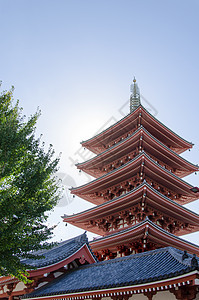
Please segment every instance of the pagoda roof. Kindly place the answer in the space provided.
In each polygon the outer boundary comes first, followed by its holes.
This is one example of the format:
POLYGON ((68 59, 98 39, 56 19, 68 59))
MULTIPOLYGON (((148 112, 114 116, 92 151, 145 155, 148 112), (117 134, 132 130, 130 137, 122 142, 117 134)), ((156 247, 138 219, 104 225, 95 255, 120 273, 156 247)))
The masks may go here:
MULTIPOLYGON (((37 259, 22 259, 21 262, 29 266, 28 271, 30 280, 34 280, 39 278, 47 282, 49 279, 50 275, 59 271, 63 273, 66 271, 65 267, 71 263, 75 262, 80 265, 86 263, 93 263, 97 261, 97 259, 93 253, 89 245, 86 233, 85 233, 78 236, 62 242, 57 244, 49 249, 41 250, 33 252, 33 254, 44 257, 37 259)), ((18 283, 19 281, 18 279, 11 276, 0 276, 0 287, 7 285, 11 283, 18 283)), ((21 290, 13 291, 13 295, 18 296, 28 292, 26 291, 22 288, 21 290)), ((7 297, 6 291, 4 294, 1 294, 1 297, 7 297)))
POLYGON ((181 251, 172 247, 167 247, 162 249, 158 249, 150 251, 96 263, 80 267, 70 271, 47 285, 31 293, 24 296, 23 298, 28 299, 42 298, 43 299, 58 299, 62 298, 67 299, 87 299, 91 296, 96 297, 104 297, 118 295, 126 295, 136 293, 141 293, 153 290, 165 290, 190 283, 191 278, 194 285, 194 278, 197 278, 198 272, 198 259, 196 258, 195 264, 194 264, 192 255, 188 254, 187 258, 183 259, 183 251, 181 251))
POLYGON ((121 182, 128 181, 134 175, 140 172, 142 167, 144 174, 150 178, 150 180, 155 181, 176 193, 183 195, 175 201, 185 204, 198 199, 198 196, 190 189, 194 187, 161 166, 156 162, 148 155, 143 151, 136 157, 130 161, 118 168, 88 183, 81 186, 75 188, 71 188, 71 193, 81 197, 82 198, 95 204, 100 204, 104 202, 103 196, 94 196, 94 193, 98 193, 103 190, 108 189, 116 185, 121 184, 121 182))
POLYGON ((194 253, 199 256, 199 246, 195 244, 189 242, 165 230, 151 221, 147 216, 145 220, 129 228, 127 228, 119 232, 114 233, 106 236, 95 239, 89 243, 93 251, 98 251, 103 250, 107 248, 112 251, 117 250, 118 245, 122 245, 129 244, 145 237, 149 240, 155 243, 160 245, 160 249, 161 248, 169 246, 175 247, 181 250, 185 250, 193 254, 194 253))
POLYGON ((59 268, 64 266, 77 258, 81 257, 81 251, 84 250, 86 251, 86 256, 90 264, 96 261, 96 258, 92 252, 89 246, 88 240, 85 231, 85 233, 78 236, 65 241, 61 242, 57 244, 52 248, 47 250, 40 250, 33 253, 36 255, 42 256, 44 257, 36 260, 32 259, 23 259, 22 262, 23 263, 30 266, 30 271, 29 271, 30 276, 34 276, 38 273, 48 272, 59 268), (36 270, 32 270, 31 267, 36 268, 36 270))
POLYGON ((193 144, 187 141, 178 135, 162 123, 151 114, 141 105, 139 107, 117 122, 111 126, 95 136, 85 141, 81 142, 82 146, 97 154, 103 152, 105 145, 109 145, 113 140, 117 139, 130 131, 136 127, 139 119, 141 124, 154 136, 165 144, 169 145, 175 152, 180 153, 190 148, 192 148, 193 144))
POLYGON ((127 193, 106 202, 94 207, 79 213, 68 216, 67 214, 63 216, 64 221, 81 228, 92 232, 99 235, 105 235, 104 231, 97 226, 91 225, 90 222, 96 220, 102 219, 109 220, 109 216, 118 215, 121 211, 131 210, 132 207, 140 202, 144 194, 145 197, 145 203, 158 210, 164 215, 171 217, 175 220, 179 220, 185 223, 191 224, 191 229, 187 228, 182 229, 175 234, 179 235, 186 234, 192 232, 199 231, 199 215, 183 206, 170 199, 159 192, 147 183, 145 182, 140 185, 136 188, 127 193))
POLYGON ((76 164, 77 168, 82 170, 91 175, 95 177, 101 176, 107 172, 99 170, 104 166, 129 154, 134 149, 138 148, 140 145, 140 140, 146 152, 153 154, 156 158, 160 160, 174 169, 177 176, 181 178, 199 170, 199 167, 191 163, 185 159, 180 156, 175 152, 157 139, 152 135, 141 125, 135 132, 123 140, 102 152, 96 156, 84 162, 76 164))

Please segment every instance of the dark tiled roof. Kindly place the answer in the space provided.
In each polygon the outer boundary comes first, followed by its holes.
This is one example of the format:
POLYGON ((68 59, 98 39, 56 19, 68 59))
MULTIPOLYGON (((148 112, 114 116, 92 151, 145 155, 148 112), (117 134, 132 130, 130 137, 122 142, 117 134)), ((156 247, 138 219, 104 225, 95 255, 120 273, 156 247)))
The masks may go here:
POLYGON ((26 259, 22 260, 23 263, 34 267, 39 268, 51 265, 63 260, 69 257, 73 254, 79 249, 86 243, 89 247, 88 240, 86 234, 86 233, 83 234, 76 237, 60 243, 51 249, 38 251, 33 254, 39 255, 43 255, 44 257, 45 258, 35 260, 31 259, 26 259))
POLYGON ((191 255, 185 255, 188 257, 183 260, 182 258, 183 252, 172 247, 165 247, 167 248, 158 249, 138 254, 136 254, 111 260, 95 263, 77 268, 70 271, 64 275, 58 278, 51 283, 24 297, 26 298, 30 298, 48 295, 55 295, 60 294, 102 289, 139 284, 150 282, 173 277, 190 272, 192 270, 198 269, 198 264, 196 260, 194 265, 193 263, 196 259, 191 255))

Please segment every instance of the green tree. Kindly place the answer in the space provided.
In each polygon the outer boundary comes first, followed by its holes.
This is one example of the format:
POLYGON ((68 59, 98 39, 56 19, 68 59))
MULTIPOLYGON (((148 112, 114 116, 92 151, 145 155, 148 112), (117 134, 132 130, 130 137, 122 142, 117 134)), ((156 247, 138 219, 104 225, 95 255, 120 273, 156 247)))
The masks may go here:
POLYGON ((20 262, 25 258, 39 258, 32 252, 42 249, 49 248, 53 244, 48 242, 52 235, 52 228, 49 228, 45 225, 47 218, 46 212, 52 209, 57 203, 59 196, 59 192, 58 183, 55 174, 59 160, 59 158, 54 158, 54 151, 51 144, 47 151, 44 150, 44 144, 41 145, 40 140, 35 138, 35 133, 36 123, 40 114, 39 110, 26 121, 19 106, 19 101, 15 102, 13 98, 13 88, 9 91, 5 91, 0 94, 0 275, 11 275, 16 277, 25 282, 27 281, 27 272, 28 266, 20 262))

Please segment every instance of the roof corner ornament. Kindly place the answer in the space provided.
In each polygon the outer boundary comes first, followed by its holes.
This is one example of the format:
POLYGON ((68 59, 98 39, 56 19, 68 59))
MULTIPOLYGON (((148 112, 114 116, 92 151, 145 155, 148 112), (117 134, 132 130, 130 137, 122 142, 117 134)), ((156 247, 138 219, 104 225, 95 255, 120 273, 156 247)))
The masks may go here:
POLYGON ((198 261, 196 257, 196 254, 193 254, 193 256, 191 260, 191 267, 199 268, 198 267, 198 261))
POLYGON ((131 93, 130 98, 130 112, 134 111, 141 103, 140 100, 140 91, 136 82, 136 80, 134 76, 133 83, 132 85, 131 83, 130 89, 131 93))

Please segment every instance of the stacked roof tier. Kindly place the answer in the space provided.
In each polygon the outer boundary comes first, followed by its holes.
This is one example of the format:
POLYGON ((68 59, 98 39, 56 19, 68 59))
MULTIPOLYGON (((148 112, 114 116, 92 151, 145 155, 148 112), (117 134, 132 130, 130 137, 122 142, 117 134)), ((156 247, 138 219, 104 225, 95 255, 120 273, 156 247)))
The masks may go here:
POLYGON ((151 115, 141 104, 124 118, 89 140, 82 142, 82 146, 98 155, 85 162, 77 164, 77 168, 95 177, 90 183, 71 189, 71 193, 97 205, 93 208, 71 216, 63 215, 64 221, 102 236, 90 243, 97 256, 100 260, 114 258, 120 255, 126 255, 163 247, 171 246, 199 254, 199 247, 182 240, 179 236, 199 230, 199 215, 187 209, 182 205, 198 199, 199 195, 194 191, 194 187, 182 178, 199 170, 198 166, 191 163, 179 155, 186 150, 191 148, 193 144, 183 139, 151 115))
POLYGON ((142 152, 128 162, 124 164, 104 175, 84 185, 71 189, 72 193, 82 198, 95 204, 99 204, 112 199, 126 193, 131 190, 132 190, 141 184, 146 181, 152 186, 166 196, 179 203, 183 204, 188 203, 199 198, 197 194, 192 191, 193 186, 188 183, 177 176, 171 171, 160 165, 155 159, 150 157, 143 149, 142 152))
POLYGON ((199 230, 199 215, 178 204, 177 202, 170 199, 161 193, 149 184, 145 182, 134 189, 120 196, 85 211, 69 216, 65 215, 64 218, 65 221, 81 228, 92 232, 99 235, 106 235, 114 232, 118 232, 127 227, 135 225, 142 221, 147 217, 157 225, 171 233, 178 235, 178 236, 199 230))
POLYGON ((166 145, 175 152, 179 154, 183 152, 188 149, 192 148, 193 144, 185 140, 179 136, 163 124, 152 115, 140 104, 135 110, 122 119, 116 123, 92 138, 82 142, 82 146, 88 149, 94 153, 98 154, 102 152, 106 149, 119 142, 130 135, 140 127, 141 125, 145 128, 155 137, 166 145))
POLYGON ((82 163, 76 164, 77 168, 95 177, 100 177, 105 174, 113 170, 131 160, 144 150, 150 157, 155 159, 158 164, 171 171, 177 176, 181 178, 190 174, 194 172, 198 171, 198 166, 194 165, 181 157, 167 146, 152 135, 141 125, 137 130, 120 141, 102 152, 95 157, 89 160, 82 163))
POLYGON ((156 249, 163 248, 169 246, 175 247, 183 251, 187 251, 198 256, 199 256, 199 247, 196 245, 174 235, 161 228, 155 224, 147 218, 145 220, 139 223, 120 232, 114 233, 105 237, 100 238, 93 240, 90 244, 91 248, 97 256, 99 260, 111 259, 117 257, 143 252, 156 249))

